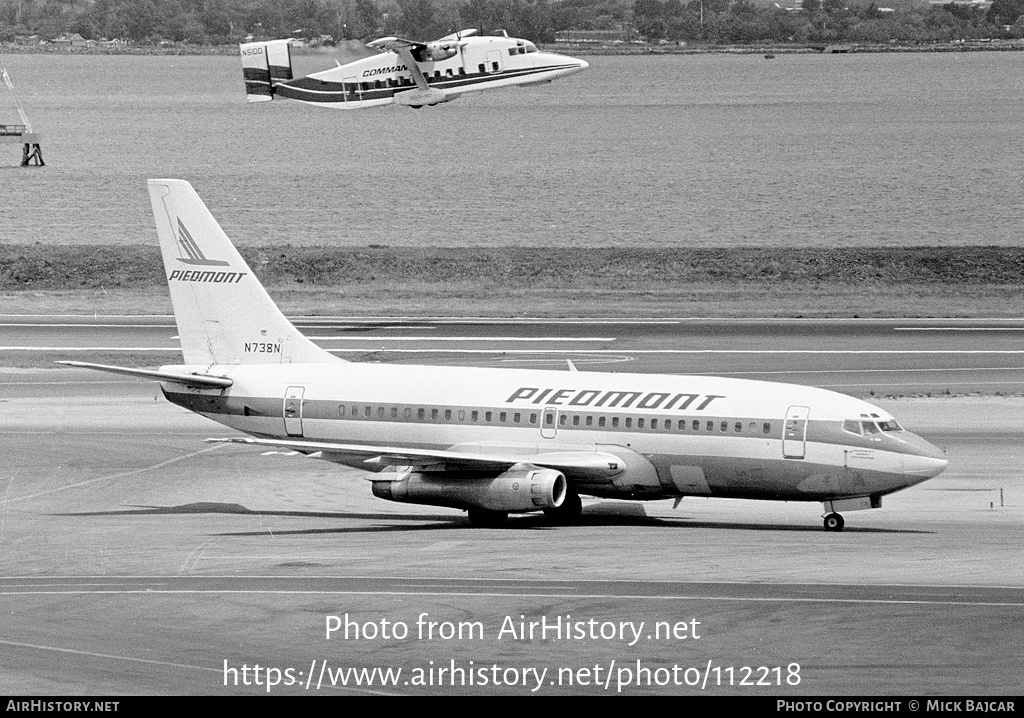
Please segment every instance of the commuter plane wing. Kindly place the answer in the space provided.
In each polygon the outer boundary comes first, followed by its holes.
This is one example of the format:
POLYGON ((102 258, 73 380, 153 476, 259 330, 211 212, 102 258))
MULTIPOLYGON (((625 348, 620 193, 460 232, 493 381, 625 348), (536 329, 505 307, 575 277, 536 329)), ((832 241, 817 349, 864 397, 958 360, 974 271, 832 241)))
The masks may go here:
POLYGON ((381 53, 300 78, 293 78, 290 39, 244 43, 240 47, 247 98, 249 102, 264 102, 279 97, 332 108, 353 109, 392 104, 406 105, 417 108, 449 101, 465 93, 512 86, 544 83, 586 69, 589 63, 571 57, 540 51, 532 42, 504 35, 480 36, 476 30, 465 30, 425 44, 389 36, 368 44, 381 53))
POLYGON ((826 530, 841 530, 845 522, 839 512, 880 507, 882 496, 938 475, 948 464, 942 452, 901 427, 887 412, 866 402, 826 390, 786 384, 700 376, 362 364, 343 361, 308 340, 285 318, 187 181, 163 179, 148 184, 185 363, 153 370, 73 362, 65 364, 158 380, 167 400, 250 436, 210 440, 290 449, 312 457, 367 470, 374 495, 388 500, 463 508, 474 526, 501 526, 509 513, 543 511, 557 522, 571 522, 581 511, 580 495, 636 500, 675 499, 692 496, 823 502, 826 530))

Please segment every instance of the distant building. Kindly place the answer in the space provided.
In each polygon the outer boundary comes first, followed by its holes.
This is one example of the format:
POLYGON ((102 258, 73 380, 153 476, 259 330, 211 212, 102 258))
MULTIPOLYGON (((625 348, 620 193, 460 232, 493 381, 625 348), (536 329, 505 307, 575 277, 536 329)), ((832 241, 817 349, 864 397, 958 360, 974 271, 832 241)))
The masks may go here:
POLYGON ((63 35, 50 41, 50 44, 58 47, 71 48, 87 48, 95 45, 95 41, 87 40, 77 33, 69 35, 63 35))
POLYGON ((566 30, 558 31, 555 36, 555 43, 574 44, 611 44, 631 42, 640 38, 639 33, 630 25, 624 23, 616 29, 604 30, 566 30))

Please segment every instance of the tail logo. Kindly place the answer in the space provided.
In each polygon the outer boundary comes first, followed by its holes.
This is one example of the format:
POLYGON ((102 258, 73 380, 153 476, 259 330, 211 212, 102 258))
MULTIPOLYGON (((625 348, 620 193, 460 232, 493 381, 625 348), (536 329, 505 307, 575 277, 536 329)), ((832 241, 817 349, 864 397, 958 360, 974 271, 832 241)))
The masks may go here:
POLYGON ((178 244, 182 251, 187 257, 179 257, 178 261, 189 265, 208 266, 229 266, 229 262, 225 261, 206 258, 199 246, 189 232, 179 217, 177 222, 178 228, 178 244))

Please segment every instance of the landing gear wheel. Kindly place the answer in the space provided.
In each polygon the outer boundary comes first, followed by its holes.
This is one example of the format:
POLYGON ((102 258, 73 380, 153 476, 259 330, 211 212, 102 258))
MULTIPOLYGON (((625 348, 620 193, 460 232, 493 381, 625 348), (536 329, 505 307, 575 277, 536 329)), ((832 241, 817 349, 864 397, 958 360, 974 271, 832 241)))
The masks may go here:
POLYGON ((569 490, 560 506, 544 509, 545 516, 554 523, 559 524, 571 524, 576 522, 582 511, 582 503, 578 494, 569 490))
POLYGON ((824 517, 824 528, 829 531, 833 531, 837 532, 843 530, 845 523, 843 517, 837 513, 830 513, 824 517))
POLYGON ((500 528, 506 525, 508 518, 508 512, 496 511, 481 509, 469 509, 468 516, 471 525, 478 528, 500 528))

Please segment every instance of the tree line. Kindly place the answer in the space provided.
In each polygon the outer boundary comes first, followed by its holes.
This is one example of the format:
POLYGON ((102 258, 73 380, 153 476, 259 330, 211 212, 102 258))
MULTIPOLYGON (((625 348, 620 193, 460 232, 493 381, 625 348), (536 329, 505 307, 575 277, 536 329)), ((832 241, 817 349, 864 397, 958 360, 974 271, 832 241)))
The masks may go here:
POLYGON ((995 0, 988 9, 961 3, 934 5, 901 1, 897 8, 886 7, 885 0, 802 0, 800 9, 784 9, 770 0, 755 3, 751 0, 415 0, 0 0, 0 41, 12 42, 19 36, 37 35, 44 40, 76 32, 86 39, 122 39, 138 44, 172 41, 204 45, 230 45, 248 38, 368 39, 389 35, 430 40, 463 28, 477 28, 485 32, 503 29, 512 35, 550 44, 564 30, 600 30, 621 32, 624 40, 640 37, 652 42, 687 42, 717 44, 848 42, 933 42, 1024 37, 1024 0, 995 0))

